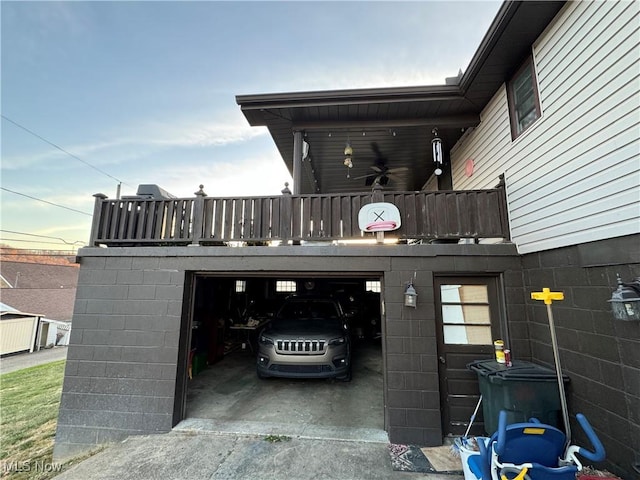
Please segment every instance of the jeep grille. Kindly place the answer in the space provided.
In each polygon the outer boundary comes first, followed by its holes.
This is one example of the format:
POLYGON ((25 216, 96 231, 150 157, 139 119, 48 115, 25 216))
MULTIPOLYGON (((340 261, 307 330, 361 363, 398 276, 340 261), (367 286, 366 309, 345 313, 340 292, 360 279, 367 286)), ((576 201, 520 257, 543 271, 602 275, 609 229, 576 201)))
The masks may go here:
POLYGON ((324 354, 326 347, 326 341, 322 340, 276 340, 275 344, 277 353, 288 354, 296 354, 319 355, 324 354))

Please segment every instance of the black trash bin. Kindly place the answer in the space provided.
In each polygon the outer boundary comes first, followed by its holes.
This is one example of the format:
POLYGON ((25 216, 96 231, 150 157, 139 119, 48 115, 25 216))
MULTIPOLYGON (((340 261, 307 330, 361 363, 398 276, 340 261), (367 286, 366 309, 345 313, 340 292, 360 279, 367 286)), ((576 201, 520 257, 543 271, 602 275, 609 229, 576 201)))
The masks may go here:
MULTIPOLYGON (((532 418, 536 418, 542 422, 563 429, 562 410, 558 386, 558 380, 555 370, 550 369, 530 362, 514 360, 512 366, 508 367, 493 360, 479 360, 468 364, 467 368, 477 373, 482 397, 484 423, 487 434, 491 435, 497 430, 499 413, 502 409, 507 412, 507 424, 525 422, 532 418)), ((566 387, 569 381, 569 377, 562 375, 566 387)))

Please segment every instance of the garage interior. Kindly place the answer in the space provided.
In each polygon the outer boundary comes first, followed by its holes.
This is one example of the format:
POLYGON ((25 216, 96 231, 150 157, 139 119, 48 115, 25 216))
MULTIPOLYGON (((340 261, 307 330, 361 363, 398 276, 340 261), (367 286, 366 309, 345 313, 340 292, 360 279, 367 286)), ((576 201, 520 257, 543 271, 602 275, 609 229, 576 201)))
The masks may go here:
POLYGON ((223 430, 225 425, 252 430, 258 425, 265 431, 294 434, 328 431, 332 437, 354 438, 377 437, 385 431, 383 374, 381 278, 366 276, 332 277, 312 275, 307 276, 280 274, 268 276, 196 275, 193 292, 190 348, 186 400, 186 416, 181 425, 199 423, 199 428, 223 430), (285 298, 294 293, 331 296, 339 301, 348 317, 352 341, 352 379, 349 383, 331 379, 301 379, 277 378, 259 379, 256 374, 256 356, 258 335, 280 307, 285 298))

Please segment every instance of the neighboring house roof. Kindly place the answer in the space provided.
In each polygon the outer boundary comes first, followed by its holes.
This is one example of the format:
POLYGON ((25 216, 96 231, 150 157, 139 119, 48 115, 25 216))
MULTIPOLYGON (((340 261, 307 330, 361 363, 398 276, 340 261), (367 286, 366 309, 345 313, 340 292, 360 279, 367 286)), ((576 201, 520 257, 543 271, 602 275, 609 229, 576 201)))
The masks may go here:
POLYGON ((0 303, 0 319, 4 320, 10 318, 27 316, 30 317, 36 317, 40 315, 36 314, 19 311, 13 307, 4 303, 0 303))
POLYGON ((3 261, 0 264, 0 274, 3 280, 10 285, 11 288, 30 289, 50 289, 73 288, 77 285, 79 269, 77 265, 58 265, 20 262, 3 261))
POLYGON ((302 193, 316 193, 315 181, 322 193, 366 191, 365 181, 356 177, 373 173, 369 166, 386 161, 389 168, 407 167, 405 171, 396 175, 393 190, 420 190, 434 170, 431 154, 432 129, 436 126, 446 148, 451 148, 460 139, 466 129, 477 126, 480 121, 479 114, 503 83, 512 75, 530 51, 533 43, 566 2, 562 1, 536 1, 514 2, 505 1, 465 72, 457 78, 448 80, 445 85, 429 86, 245 95, 236 96, 236 100, 250 125, 267 127, 287 167, 293 171, 293 147, 292 131, 302 131, 309 146, 310 162, 304 162, 306 170, 302 179, 302 193), (354 166, 347 178, 343 152, 347 139, 352 144, 354 166))
POLYGON ((64 321, 71 321, 75 302, 76 288, 34 289, 14 288, 12 289, 2 289, 1 295, 4 303, 13 307, 12 310, 19 310, 25 312, 38 312, 38 315, 46 317, 50 319, 64 321))

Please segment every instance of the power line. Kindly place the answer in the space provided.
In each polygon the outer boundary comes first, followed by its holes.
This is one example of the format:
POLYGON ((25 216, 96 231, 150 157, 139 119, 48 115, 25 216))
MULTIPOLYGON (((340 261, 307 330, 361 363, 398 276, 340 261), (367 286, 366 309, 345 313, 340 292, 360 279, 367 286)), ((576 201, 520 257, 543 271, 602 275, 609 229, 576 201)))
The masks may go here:
MULTIPOLYGON (((59 237, 55 237, 51 236, 34 234, 22 232, 8 230, 0 229, 0 232, 15 234, 27 236, 43 238, 59 240, 68 245, 84 244, 87 242, 80 241, 70 242, 66 240, 59 237)), ((42 242, 45 243, 47 242, 42 242)))
POLYGON ((50 241, 34 240, 19 239, 9 238, 0 238, 0 242, 13 242, 34 243, 40 244, 55 245, 71 245, 67 243, 54 242, 50 241))
POLYGON ((75 209, 65 206, 61 205, 45 200, 40 199, 26 194, 14 191, 4 187, 0 187, 0 189, 8 192, 28 198, 48 204, 54 206, 68 210, 85 215, 92 216, 92 214, 75 209))
POLYGON ((2 113, 1 117, 21 129, 59 150, 89 167, 114 180, 118 182, 134 188, 134 187, 111 175, 98 167, 97 167, 77 156, 69 152, 63 148, 29 129, 6 116, 2 113))

